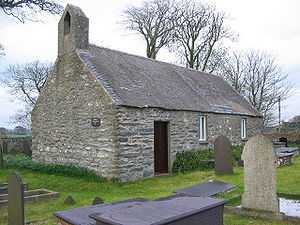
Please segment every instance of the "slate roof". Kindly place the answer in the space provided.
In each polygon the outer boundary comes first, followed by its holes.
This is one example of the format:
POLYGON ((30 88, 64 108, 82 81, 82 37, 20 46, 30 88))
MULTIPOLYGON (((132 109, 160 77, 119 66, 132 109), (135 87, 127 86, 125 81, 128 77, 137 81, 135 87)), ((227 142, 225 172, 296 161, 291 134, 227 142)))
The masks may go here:
POLYGON ((90 45, 88 50, 78 50, 78 55, 87 66, 96 76, 113 99, 117 105, 124 106, 138 107, 142 108, 147 107, 160 108, 170 110, 179 110, 233 114, 252 116, 261 116, 247 101, 236 92, 221 78, 215 75, 205 73, 171 64, 100 47, 94 45, 90 45))

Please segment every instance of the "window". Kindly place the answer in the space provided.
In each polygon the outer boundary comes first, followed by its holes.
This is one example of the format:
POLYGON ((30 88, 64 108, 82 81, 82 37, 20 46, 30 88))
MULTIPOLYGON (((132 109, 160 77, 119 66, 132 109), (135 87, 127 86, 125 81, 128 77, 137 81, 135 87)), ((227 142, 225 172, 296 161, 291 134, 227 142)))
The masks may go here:
POLYGON ((71 21, 71 17, 69 13, 70 12, 67 12, 64 19, 64 35, 66 35, 70 33, 71 21))
POLYGON ((241 121, 241 137, 242 139, 246 139, 247 137, 247 119, 243 118, 241 121))
POLYGON ((207 120, 206 116, 200 116, 199 121, 199 141, 206 141, 207 139, 207 120))

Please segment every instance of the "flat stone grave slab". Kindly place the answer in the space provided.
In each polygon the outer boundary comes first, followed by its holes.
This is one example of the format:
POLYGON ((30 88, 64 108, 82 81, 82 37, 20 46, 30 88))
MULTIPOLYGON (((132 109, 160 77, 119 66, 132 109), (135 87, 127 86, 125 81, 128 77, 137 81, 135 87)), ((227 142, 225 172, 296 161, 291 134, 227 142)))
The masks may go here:
MULTIPOLYGON (((51 199, 57 198, 59 197, 59 193, 58 192, 54 192, 46 189, 38 189, 34 190, 24 191, 24 201, 25 203, 30 202, 36 202, 51 199)), ((0 207, 3 207, 8 205, 8 194, 1 194, 0 197, 0 207)))
POLYGON ((67 211, 57 212, 54 214, 58 219, 61 224, 82 225, 95 225, 96 221, 88 216, 95 214, 107 212, 116 207, 120 207, 128 205, 131 202, 141 202, 148 201, 145 199, 131 199, 133 200, 129 200, 117 202, 110 204, 106 203, 99 205, 95 205, 91 206, 72 209, 67 211))
POLYGON ((199 197, 175 196, 168 199, 156 201, 148 201, 144 199, 136 199, 108 204, 104 204, 74 209, 62 212, 55 213, 55 215, 58 219, 60 224, 69 225, 103 225, 107 224, 114 225, 158 225, 162 224, 191 225, 206 224, 223 225, 223 210, 225 201, 217 199, 199 197))
MULTIPOLYGON (((7 194, 8 192, 8 184, 6 183, 0 183, 0 194, 7 194)), ((24 183, 23 186, 24 184, 24 190, 27 191, 28 189, 28 184, 24 183)))
POLYGON ((91 215, 90 217, 94 218, 97 221, 96 225, 162 225, 166 224, 173 225, 191 225, 206 224, 223 225, 223 208, 226 201, 211 198, 180 196, 178 196, 168 200, 139 202, 132 202, 125 206, 117 207, 103 213, 91 215))
POLYGON ((275 150, 277 155, 281 153, 291 153, 295 156, 299 155, 299 149, 296 147, 281 147, 276 149, 275 150))
POLYGON ((178 195, 182 195, 200 197, 210 197, 215 195, 221 193, 227 192, 232 190, 235 189, 236 186, 228 183, 226 183, 219 181, 211 181, 213 182, 209 182, 196 185, 189 188, 181 189, 176 191, 177 196, 178 195))

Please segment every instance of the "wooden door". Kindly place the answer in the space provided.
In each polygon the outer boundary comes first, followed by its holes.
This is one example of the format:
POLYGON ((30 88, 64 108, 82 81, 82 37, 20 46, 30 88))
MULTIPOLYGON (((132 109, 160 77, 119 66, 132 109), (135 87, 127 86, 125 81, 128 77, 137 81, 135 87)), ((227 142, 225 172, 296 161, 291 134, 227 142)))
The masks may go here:
POLYGON ((168 167, 168 122, 155 121, 154 124, 154 164, 155 174, 167 173, 169 172, 168 167))

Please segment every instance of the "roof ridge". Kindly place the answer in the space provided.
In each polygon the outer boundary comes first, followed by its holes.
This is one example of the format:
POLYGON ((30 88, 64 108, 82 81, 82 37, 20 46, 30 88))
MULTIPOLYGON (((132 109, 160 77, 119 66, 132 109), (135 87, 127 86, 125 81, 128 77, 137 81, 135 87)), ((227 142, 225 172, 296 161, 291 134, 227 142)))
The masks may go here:
POLYGON ((131 53, 124 52, 120 50, 112 49, 107 47, 99 46, 95 44, 90 44, 92 43, 88 44, 93 47, 94 47, 111 51, 119 53, 126 55, 135 57, 140 58, 144 60, 148 60, 153 62, 163 64, 170 65, 177 68, 181 69, 185 69, 190 70, 197 73, 204 75, 213 76, 220 79, 224 80, 223 78, 218 75, 210 73, 197 70, 192 68, 186 67, 179 65, 154 59, 143 56, 138 55, 131 53))

